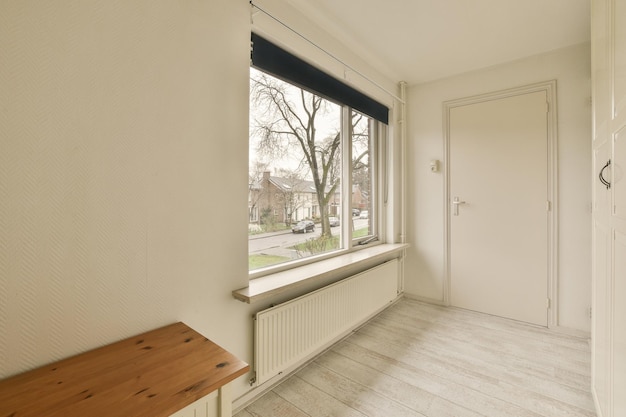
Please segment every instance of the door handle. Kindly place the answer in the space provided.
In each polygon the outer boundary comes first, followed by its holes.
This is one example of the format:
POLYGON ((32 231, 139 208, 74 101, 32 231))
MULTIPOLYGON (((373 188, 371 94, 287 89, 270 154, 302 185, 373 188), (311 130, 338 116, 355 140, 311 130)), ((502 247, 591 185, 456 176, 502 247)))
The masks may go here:
POLYGON ((453 210, 453 214, 454 216, 458 216, 459 214, 459 205, 466 204, 466 202, 465 201, 461 201, 460 202, 459 197, 454 197, 454 199, 452 203, 454 208, 453 210))
POLYGON ((611 183, 607 180, 604 178, 603 174, 605 169, 611 166, 611 162, 610 158, 608 161, 600 171, 599 176, 599 178, 603 185, 605 185, 607 189, 610 189, 611 185, 611 183))

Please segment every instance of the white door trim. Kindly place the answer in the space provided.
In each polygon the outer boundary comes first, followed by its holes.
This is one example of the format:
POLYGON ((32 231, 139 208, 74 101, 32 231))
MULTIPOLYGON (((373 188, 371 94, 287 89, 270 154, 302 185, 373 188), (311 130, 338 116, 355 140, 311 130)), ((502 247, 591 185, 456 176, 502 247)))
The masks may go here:
POLYGON ((548 285, 547 293, 549 298, 548 313, 548 328, 558 327, 558 192, 558 181, 557 134, 557 103, 556 80, 543 82, 444 102, 443 107, 444 157, 444 243, 445 247, 444 256, 444 268, 443 299, 445 305, 450 305, 451 291, 450 222, 451 218, 450 177, 450 112, 452 108, 473 104, 541 91, 545 91, 547 99, 547 120, 548 134, 547 187, 548 193, 546 205, 548 210, 548 269, 547 273, 548 285))

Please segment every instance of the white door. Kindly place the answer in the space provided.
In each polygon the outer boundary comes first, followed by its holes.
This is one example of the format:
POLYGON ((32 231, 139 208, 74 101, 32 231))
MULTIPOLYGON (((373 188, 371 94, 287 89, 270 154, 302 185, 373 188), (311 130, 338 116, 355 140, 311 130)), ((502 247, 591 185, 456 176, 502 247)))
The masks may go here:
POLYGON ((449 166, 449 198, 451 206, 449 219, 450 305, 545 326, 547 326, 548 272, 548 127, 546 91, 536 91, 449 108, 448 114, 449 166))
POLYGON ((626 417, 626 333, 626 108, 626 0, 593 0, 591 4, 592 18, 592 43, 593 162, 593 249, 592 360, 592 389, 599 417, 626 417))

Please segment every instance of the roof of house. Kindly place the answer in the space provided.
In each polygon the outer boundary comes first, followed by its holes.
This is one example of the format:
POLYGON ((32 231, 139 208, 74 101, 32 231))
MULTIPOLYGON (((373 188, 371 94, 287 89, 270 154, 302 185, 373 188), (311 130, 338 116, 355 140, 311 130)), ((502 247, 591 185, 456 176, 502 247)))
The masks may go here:
MULTIPOLYGON (((315 193, 316 191, 314 182, 309 180, 304 180, 292 178, 286 178, 274 176, 270 176, 269 180, 278 188, 284 192, 315 193)), ((326 190, 329 191, 331 187, 327 185, 326 190)))

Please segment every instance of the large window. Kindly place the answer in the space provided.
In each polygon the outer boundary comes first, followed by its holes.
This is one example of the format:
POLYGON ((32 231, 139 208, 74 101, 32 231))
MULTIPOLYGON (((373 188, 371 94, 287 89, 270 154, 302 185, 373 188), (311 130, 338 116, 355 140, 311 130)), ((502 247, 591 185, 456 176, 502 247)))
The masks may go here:
POLYGON ((384 125, 374 117, 371 103, 363 100, 355 90, 357 101, 345 100, 335 94, 337 87, 331 84, 332 93, 325 92, 316 79, 321 73, 291 55, 286 58, 297 60, 286 70, 276 67, 276 60, 285 63, 285 57, 277 57, 275 53, 287 53, 264 40, 253 37, 255 50, 250 76, 250 120, 248 209, 249 215, 249 271, 255 271, 291 262, 299 262, 348 250, 358 244, 374 241, 377 237, 378 201, 377 195, 378 139, 384 125), (302 80, 302 75, 303 71, 308 71, 310 77, 302 80), (273 54, 268 65, 264 64, 268 54, 273 54), (271 49, 258 51, 259 44, 271 49))

